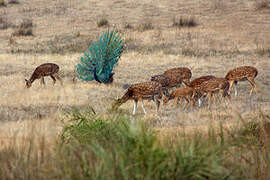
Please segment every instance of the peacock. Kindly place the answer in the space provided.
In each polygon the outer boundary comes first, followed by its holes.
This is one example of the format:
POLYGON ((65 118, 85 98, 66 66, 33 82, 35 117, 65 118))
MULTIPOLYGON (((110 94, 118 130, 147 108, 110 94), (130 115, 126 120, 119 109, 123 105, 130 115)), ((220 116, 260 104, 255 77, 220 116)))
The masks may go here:
POLYGON ((120 36, 118 32, 114 30, 112 31, 108 30, 99 37, 98 41, 94 42, 93 44, 89 46, 89 52, 84 53, 80 61, 76 67, 77 75, 78 73, 78 78, 84 81, 90 81, 95 80, 100 83, 108 84, 113 82, 113 77, 114 73, 112 71, 115 65, 118 61, 124 49, 124 43, 120 36))

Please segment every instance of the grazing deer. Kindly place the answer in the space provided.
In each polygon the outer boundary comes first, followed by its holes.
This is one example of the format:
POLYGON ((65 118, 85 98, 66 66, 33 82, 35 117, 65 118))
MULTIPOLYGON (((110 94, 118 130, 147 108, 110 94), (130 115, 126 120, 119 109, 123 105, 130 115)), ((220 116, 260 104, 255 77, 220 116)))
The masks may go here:
MULTIPOLYGON (((160 75, 155 75, 151 77, 151 81, 155 81, 161 84, 163 88, 164 87, 166 88, 169 87, 173 87, 174 85, 175 84, 171 84, 171 79, 169 78, 170 77, 162 74, 160 75)), ((182 83, 182 80, 181 81, 182 83)))
POLYGON ((230 85, 229 89, 229 93, 231 92, 233 84, 235 84, 235 96, 237 96, 237 88, 236 88, 238 80, 239 81, 243 81, 247 80, 251 84, 252 88, 250 91, 250 94, 251 96, 254 89, 256 93, 256 85, 254 80, 257 75, 258 75, 258 71, 255 67, 249 66, 242 66, 231 70, 228 72, 225 78, 229 81, 230 85))
MULTIPOLYGON (((205 81, 202 83, 198 91, 197 91, 199 95, 200 98, 203 94, 207 94, 208 98, 208 107, 210 107, 211 101, 213 94, 217 93, 221 93, 224 101, 225 101, 226 96, 230 101, 230 95, 228 94, 229 86, 230 85, 228 81, 224 78, 212 78, 212 79, 205 81)), ((216 103, 216 99, 214 99, 215 101, 216 103)))
MULTIPOLYGON (((195 96, 197 92, 197 91, 200 87, 202 83, 211 79, 215 78, 215 76, 211 75, 205 75, 207 76, 202 76, 191 81, 188 85, 188 86, 192 88, 194 92, 193 93, 193 98, 195 98, 195 96)), ((201 106, 201 98, 199 98, 199 106, 201 106)))
POLYGON ((134 102, 133 115, 135 115, 138 101, 141 101, 142 103, 142 107, 145 114, 146 114, 146 109, 145 111, 143 100, 147 99, 151 99, 155 102, 157 107, 157 111, 159 110, 160 102, 159 100, 161 99, 163 94, 162 90, 162 86, 160 83, 154 82, 150 81, 152 82, 145 82, 132 85, 128 88, 125 94, 113 104, 112 108, 115 109, 116 109, 121 105, 129 100, 133 100, 134 102))
POLYGON ((32 84, 36 79, 40 79, 41 81, 40 80, 41 85, 45 85, 44 78, 46 76, 50 76, 53 80, 53 84, 57 83, 56 82, 56 78, 57 79, 61 82, 62 85, 62 79, 58 76, 59 66, 56 64, 50 63, 46 63, 37 67, 33 73, 30 79, 29 80, 25 79, 26 83, 26 87, 29 88, 30 88, 32 84))
POLYGON ((178 88, 172 91, 171 94, 167 97, 166 95, 164 99, 163 98, 163 103, 166 104, 169 100, 174 99, 174 104, 177 105, 180 98, 181 99, 185 99, 186 103, 185 102, 184 109, 185 109, 188 104, 190 104, 191 101, 192 103, 192 107, 195 103, 193 97, 193 88, 187 87, 182 87, 178 88))
POLYGON ((190 69, 186 68, 182 67, 184 68, 173 68, 166 71, 162 74, 158 75, 155 75, 151 77, 151 81, 155 81, 160 83, 164 88, 168 88, 179 87, 182 83, 183 81, 186 85, 188 84, 192 74, 191 73, 190 69))
POLYGON ((180 75, 176 74, 175 75, 171 74, 166 75, 162 74, 160 75, 155 75, 151 77, 151 81, 153 81, 157 82, 161 84, 164 90, 166 90, 166 93, 168 93, 168 89, 175 87, 179 87, 183 81, 180 75))
POLYGON ((178 75, 180 76, 182 80, 186 85, 189 84, 191 76, 192 76, 191 70, 189 68, 183 67, 177 67, 179 68, 174 68, 167 70, 162 74, 167 75, 178 75))

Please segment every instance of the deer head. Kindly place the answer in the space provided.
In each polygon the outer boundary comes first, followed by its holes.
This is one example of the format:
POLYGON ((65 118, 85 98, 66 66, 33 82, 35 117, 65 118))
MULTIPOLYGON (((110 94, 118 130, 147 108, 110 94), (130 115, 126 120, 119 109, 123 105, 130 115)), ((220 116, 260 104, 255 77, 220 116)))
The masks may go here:
POLYGON ((30 88, 32 84, 30 80, 25 79, 26 83, 26 87, 29 88, 30 88))

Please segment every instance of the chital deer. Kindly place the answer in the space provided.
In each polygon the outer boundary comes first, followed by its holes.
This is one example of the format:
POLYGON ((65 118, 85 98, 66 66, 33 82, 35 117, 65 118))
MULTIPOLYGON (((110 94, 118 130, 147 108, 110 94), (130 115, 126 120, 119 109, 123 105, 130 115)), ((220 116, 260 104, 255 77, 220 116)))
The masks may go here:
POLYGON ((189 81, 192 75, 190 69, 183 67, 179 67, 181 68, 173 68, 166 71, 162 74, 158 75, 155 75, 151 77, 151 81, 155 81, 160 83, 164 88, 169 89, 175 87, 179 87, 182 83, 183 81, 186 85, 189 84, 189 81))
POLYGON ((154 82, 150 81, 152 82, 145 82, 132 85, 128 88, 125 94, 113 104, 112 108, 115 109, 116 109, 121 105, 129 100, 133 100, 134 102, 133 115, 135 115, 138 101, 141 101, 142 103, 142 107, 145 114, 146 114, 146 109, 145 111, 143 100, 147 99, 151 99, 155 102, 157 107, 157 111, 159 110, 160 102, 161 97, 162 99, 163 94, 162 90, 162 86, 160 83, 154 82))
POLYGON ((191 70, 189 68, 183 67, 177 67, 179 68, 174 68, 167 70, 162 74, 167 75, 178 75, 180 76, 182 80, 186 85, 189 84, 191 76, 192 76, 191 70))
POLYGON ((155 75, 151 77, 151 81, 155 81, 159 83, 163 86, 163 88, 169 89, 175 87, 179 87, 183 81, 181 76, 178 74, 169 74, 167 75, 162 74, 158 75, 155 75))
POLYGON ((25 79, 27 88, 31 87, 32 83, 37 79, 41 79, 40 80, 41 85, 45 85, 44 78, 46 76, 50 76, 53 80, 53 84, 57 83, 56 82, 56 78, 57 79, 61 82, 62 85, 62 79, 61 79, 58 74, 59 68, 60 67, 56 64, 50 63, 46 63, 37 67, 34 71, 29 80, 25 79))
POLYGON ((236 86, 238 81, 243 81, 247 80, 251 84, 252 88, 250 91, 250 96, 252 93, 254 89, 256 93, 256 84, 254 80, 257 75, 258 75, 258 71, 255 67, 249 66, 242 66, 231 70, 228 72, 225 78, 229 81, 230 85, 229 89, 229 93, 231 92, 233 84, 235 84, 235 96, 237 96, 237 90, 236 86))
MULTIPOLYGON (((212 96, 216 93, 221 93, 222 95, 224 102, 226 97, 229 101, 230 100, 230 96, 228 92, 229 88, 229 82, 224 78, 212 78, 212 79, 205 81, 202 83, 198 91, 200 98, 203 94, 207 94, 208 98, 208 107, 210 107, 212 97, 216 97, 214 96, 212 96)), ((216 103, 216 100, 215 101, 216 103)))
POLYGON ((193 96, 193 88, 187 87, 182 87, 178 88, 172 91, 170 95, 167 97, 166 95, 164 99, 163 98, 163 103, 166 104, 169 100, 174 99, 174 104, 177 105, 180 98, 181 100, 185 99, 186 102, 184 106, 184 110, 186 107, 186 106, 190 104, 191 101, 192 103, 192 107, 195 104, 193 96))
MULTIPOLYGON (((188 85, 188 86, 192 88, 194 92, 193 93, 193 98, 195 98, 195 96, 197 92, 197 91, 200 87, 202 83, 211 79, 215 78, 215 76, 211 75, 205 75, 207 76, 202 76, 191 81, 188 85)), ((199 103, 199 106, 201 106, 201 98, 198 99, 199 103)))

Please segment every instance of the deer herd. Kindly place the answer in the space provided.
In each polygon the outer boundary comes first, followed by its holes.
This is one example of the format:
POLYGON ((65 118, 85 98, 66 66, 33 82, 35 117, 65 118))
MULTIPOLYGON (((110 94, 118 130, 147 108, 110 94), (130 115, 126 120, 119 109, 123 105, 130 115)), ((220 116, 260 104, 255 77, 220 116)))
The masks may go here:
MULTIPOLYGON (((184 108, 188 106, 194 107, 198 101, 199 108, 201 106, 203 99, 208 98, 208 106, 209 108, 212 102, 218 103, 217 101, 219 94, 224 102, 228 101, 229 102, 231 98, 230 94, 234 85, 235 96, 237 96, 237 82, 246 80, 250 83, 252 87, 249 94, 252 95, 253 91, 256 91, 256 84, 254 80, 258 74, 258 70, 254 67, 250 66, 242 66, 231 70, 226 74, 225 78, 218 78, 212 75, 202 76, 191 81, 192 74, 190 68, 182 67, 174 68, 167 70, 162 74, 152 76, 149 82, 144 82, 131 85, 126 91, 122 98, 118 99, 113 103, 112 108, 117 109, 121 105, 129 100, 133 100, 134 102, 133 114, 137 113, 136 112, 138 101, 140 101, 144 112, 146 115, 146 109, 145 111, 143 100, 153 100, 157 107, 157 112, 159 109, 161 100, 163 100, 163 104, 164 104, 173 99, 176 106, 180 100, 185 101, 184 108), (186 85, 182 88, 182 83, 186 85)), ((25 79, 27 88, 31 87, 31 85, 36 79, 40 79, 41 85, 45 85, 44 78, 46 76, 50 76, 53 80, 53 85, 58 79, 62 85, 62 79, 58 76, 59 68, 58 64, 46 63, 37 67, 34 71, 29 80, 25 79)))
POLYGON ((134 106, 133 113, 135 115, 138 101, 141 101, 144 112, 146 115, 146 111, 144 107, 143 100, 147 99, 152 100, 156 103, 157 111, 159 111, 160 101, 163 97, 163 103, 165 104, 169 101, 173 99, 175 104, 179 104, 178 103, 180 99, 185 100, 184 108, 186 108, 188 105, 193 107, 198 100, 198 106, 201 106, 202 100, 204 97, 208 97, 208 108, 213 101, 217 102, 218 97, 219 93, 225 103, 226 98, 229 102, 231 98, 230 94, 231 94, 233 84, 234 84, 235 94, 237 97, 237 91, 236 86, 238 81, 243 81, 247 80, 251 84, 252 88, 250 91, 250 96, 254 90, 256 92, 256 85, 254 80, 258 73, 257 68, 250 66, 242 66, 234 69, 230 70, 224 78, 218 78, 212 75, 201 76, 201 77, 195 79, 190 82, 192 74, 190 69, 185 67, 173 68, 166 71, 162 74, 153 76, 151 77, 151 81, 135 84, 130 86, 127 90, 123 97, 119 99, 113 104, 113 108, 118 108, 122 104, 129 100, 134 100, 134 106), (185 83, 185 87, 181 87, 181 83, 185 83))

